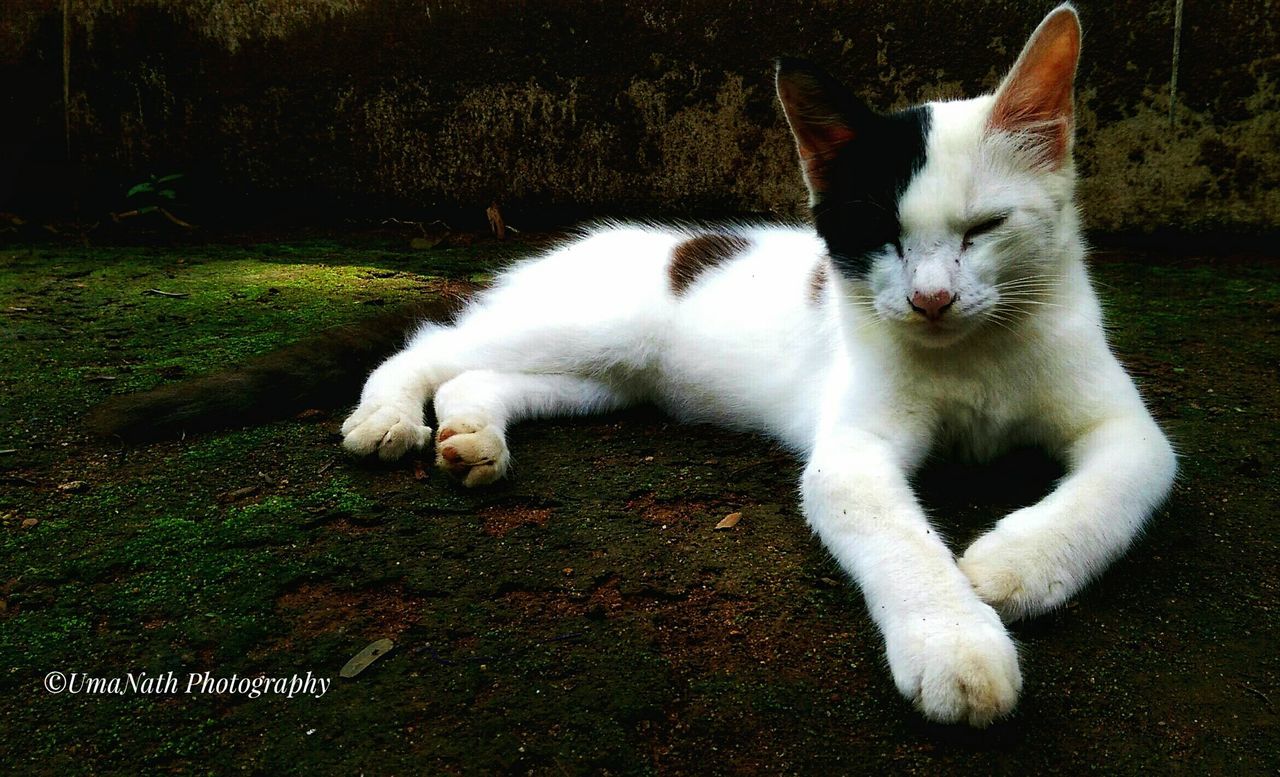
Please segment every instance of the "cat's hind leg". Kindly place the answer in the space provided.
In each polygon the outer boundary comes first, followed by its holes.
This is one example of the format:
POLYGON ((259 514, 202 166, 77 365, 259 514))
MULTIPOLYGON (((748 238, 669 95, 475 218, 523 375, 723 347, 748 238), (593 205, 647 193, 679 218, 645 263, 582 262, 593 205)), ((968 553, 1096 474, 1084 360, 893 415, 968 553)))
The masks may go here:
MULTIPOLYGON (((422 330, 405 349, 374 370, 364 388, 359 406, 343 426, 344 446, 358 454, 376 453, 390 461, 428 442, 431 432, 423 422, 423 406, 444 384, 470 370, 499 370, 506 374, 531 376, 515 387, 493 379, 468 379, 483 404, 501 410, 510 404, 515 417, 543 414, 538 401, 560 412, 583 404, 579 379, 562 378, 572 387, 558 390, 537 381, 557 382, 555 376, 637 371, 650 366, 662 333, 669 325, 673 304, 667 268, 671 246, 680 240, 677 235, 633 229, 607 230, 561 248, 537 260, 521 263, 502 275, 490 289, 472 301, 451 326, 433 326, 422 330)), ((446 421, 462 415, 462 411, 437 416, 446 421)), ((587 393, 604 391, 597 383, 587 393)), ((471 482, 484 480, 478 473, 471 482)))
POLYGON ((437 438, 437 466, 459 479, 465 486, 473 487, 494 482, 505 475, 510 465, 510 456, 505 437, 507 425, 520 420, 541 417, 595 413, 616 409, 630 403, 624 394, 598 380, 569 374, 542 374, 472 370, 457 376, 440 387, 435 395, 435 406, 439 427, 437 438))

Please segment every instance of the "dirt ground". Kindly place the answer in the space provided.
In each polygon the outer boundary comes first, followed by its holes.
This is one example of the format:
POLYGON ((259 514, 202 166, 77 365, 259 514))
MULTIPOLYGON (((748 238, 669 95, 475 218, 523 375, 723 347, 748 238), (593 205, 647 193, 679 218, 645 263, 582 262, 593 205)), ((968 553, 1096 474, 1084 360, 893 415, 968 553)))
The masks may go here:
MULTIPOLYGON (((984 731, 927 724, 895 693, 860 598, 806 528, 796 506, 798 463, 763 440, 706 427, 681 427, 652 410, 523 425, 513 430, 514 477, 491 490, 464 492, 419 459, 388 466, 347 458, 334 431, 341 413, 313 412, 285 422, 127 449, 88 439, 77 420, 103 397, 182 379, 422 295, 454 293, 531 248, 491 243, 413 251, 404 240, 310 240, 159 248, 0 247, 0 762, 6 772, 546 773, 551 774, 1157 772, 1273 774, 1280 768, 1280 655, 1277 651, 1277 452, 1280 262, 1275 257, 1101 252, 1093 262, 1114 330, 1114 343, 1181 451, 1180 483, 1141 541, 1076 602, 1016 629, 1027 688, 1015 716, 984 731), (214 677, 314 675, 334 680, 323 697, 48 693, 42 684, 50 671, 110 676, 211 671, 214 677), (347 659, 380 637, 396 647, 353 680, 336 677, 347 659), (734 511, 743 518, 730 530, 712 528, 734 511)), ((1052 462, 1025 450, 978 469, 939 461, 918 478, 923 499, 959 548, 1006 511, 1039 498, 1059 473, 1052 462)))

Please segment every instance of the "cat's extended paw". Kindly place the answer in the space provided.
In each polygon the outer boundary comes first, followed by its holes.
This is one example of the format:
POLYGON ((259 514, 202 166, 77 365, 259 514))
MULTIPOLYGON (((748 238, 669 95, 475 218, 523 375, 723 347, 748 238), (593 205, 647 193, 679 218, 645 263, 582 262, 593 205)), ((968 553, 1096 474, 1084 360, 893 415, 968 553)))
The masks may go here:
POLYGON ((993 612, 987 618, 937 616, 901 628, 900 632, 887 640, 888 659, 897 688, 930 720, 943 723, 964 723, 981 728, 1008 714, 1016 704, 1022 683, 1015 646, 993 612))
POLYGON ((493 426, 478 419, 466 418, 456 418, 441 422, 437 440, 436 466, 457 478, 467 487, 475 487, 492 483, 504 476, 509 466, 510 456, 503 434, 493 426))
POLYGON ((958 561, 958 565, 970 581, 979 598, 997 610, 1006 623, 1042 613, 1064 603, 1075 588, 1065 579, 1064 570, 1043 552, 1034 539, 1021 538, 996 529, 977 539, 958 561))
POLYGON ((423 424, 420 411, 416 414, 396 405, 376 403, 362 403, 346 420, 341 427, 344 448, 359 455, 367 455, 376 451, 383 460, 391 461, 398 459, 410 450, 423 447, 431 437, 431 429, 423 424))

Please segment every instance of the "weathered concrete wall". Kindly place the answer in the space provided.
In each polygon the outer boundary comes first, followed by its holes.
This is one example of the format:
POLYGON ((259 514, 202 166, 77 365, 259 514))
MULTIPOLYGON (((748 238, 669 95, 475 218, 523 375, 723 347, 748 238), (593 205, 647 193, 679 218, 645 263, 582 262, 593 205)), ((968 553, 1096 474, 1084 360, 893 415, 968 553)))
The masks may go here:
MULTIPOLYGON (((587 212, 666 215, 742 211, 797 215, 803 196, 786 129, 773 102, 770 59, 786 51, 822 61, 877 107, 896 107, 925 98, 970 95, 993 87, 1049 4, 995 0, 949 3, 717 0, 636 4, 457 0, 419 3, 390 0, 70 0, 69 13, 71 171, 87 200, 108 199, 149 173, 188 172, 191 187, 219 193, 205 202, 235 207, 237 194, 337 203, 351 209, 482 207, 495 198, 510 207, 568 207, 587 212)), ((1079 92, 1082 198, 1089 225, 1102 230, 1264 230, 1280 225, 1280 48, 1274 2, 1260 0, 1186 4, 1173 127, 1168 118, 1174 2, 1079 2, 1086 32, 1079 92)), ((57 0, 6 0, 0 13, 0 76, 11 88, 0 144, 8 158, 0 170, 0 209, 19 210, 65 173, 62 94, 63 4, 57 0)))

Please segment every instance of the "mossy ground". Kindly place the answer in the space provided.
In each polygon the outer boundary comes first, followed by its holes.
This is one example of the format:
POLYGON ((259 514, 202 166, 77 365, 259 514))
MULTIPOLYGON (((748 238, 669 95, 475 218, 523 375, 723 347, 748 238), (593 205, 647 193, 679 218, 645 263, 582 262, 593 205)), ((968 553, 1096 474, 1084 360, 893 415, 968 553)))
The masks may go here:
MULTIPOLYGON (((925 724, 894 691, 860 599, 805 527, 796 505, 797 463, 758 438, 675 424, 653 411, 523 425, 514 430, 515 476, 489 491, 463 492, 418 460, 387 467, 343 456, 334 431, 340 415, 311 413, 286 422, 125 450, 86 438, 76 420, 101 398, 216 368, 405 299, 450 291, 450 280, 476 280, 528 248, 490 245, 418 252, 376 242, 307 242, 150 249, 0 248, 0 667, 0 762, 16 773, 176 771, 610 773, 948 771, 1275 771, 1280 679, 1276 615, 1277 336, 1280 332, 1280 264, 1265 258, 1099 254, 1095 272, 1109 305, 1116 346, 1182 450, 1182 475, 1173 498, 1135 548, 1075 603, 1014 630, 1022 645, 1026 692, 1015 717, 983 732, 925 724), (40 684, 49 670, 117 676, 129 671, 330 677, 365 644, 388 636, 396 649, 354 680, 337 680, 323 698, 51 695, 40 684), (731 531, 711 530, 730 511, 745 516, 731 531)), ((1036 499, 1058 474, 1052 464, 1022 452, 982 469, 939 463, 919 478, 925 501, 959 546, 1011 507, 1036 499)))

